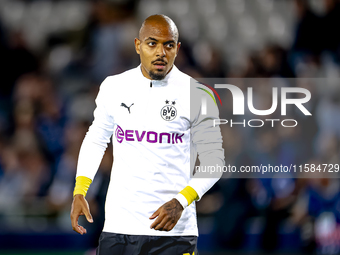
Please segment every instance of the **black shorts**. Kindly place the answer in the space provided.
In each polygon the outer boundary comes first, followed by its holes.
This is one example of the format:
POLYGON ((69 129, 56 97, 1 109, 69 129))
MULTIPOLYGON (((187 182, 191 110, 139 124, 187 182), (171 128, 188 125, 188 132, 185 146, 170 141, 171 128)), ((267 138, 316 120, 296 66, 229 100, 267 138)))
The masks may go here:
POLYGON ((102 232, 99 239, 99 245, 96 251, 96 255, 165 255, 198 255, 197 248, 197 236, 159 236, 129 235, 110 233, 106 232, 102 232))

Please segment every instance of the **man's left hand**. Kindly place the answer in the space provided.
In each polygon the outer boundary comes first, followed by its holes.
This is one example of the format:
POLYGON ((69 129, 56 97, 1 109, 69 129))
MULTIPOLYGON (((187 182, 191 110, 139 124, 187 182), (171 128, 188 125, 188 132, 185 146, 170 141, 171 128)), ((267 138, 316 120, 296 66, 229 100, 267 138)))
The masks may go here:
POLYGON ((153 219, 157 218, 152 224, 150 227, 151 229, 153 228, 156 230, 164 231, 168 231, 172 230, 179 220, 184 209, 177 199, 173 198, 173 199, 163 205, 157 209, 149 219, 153 219))

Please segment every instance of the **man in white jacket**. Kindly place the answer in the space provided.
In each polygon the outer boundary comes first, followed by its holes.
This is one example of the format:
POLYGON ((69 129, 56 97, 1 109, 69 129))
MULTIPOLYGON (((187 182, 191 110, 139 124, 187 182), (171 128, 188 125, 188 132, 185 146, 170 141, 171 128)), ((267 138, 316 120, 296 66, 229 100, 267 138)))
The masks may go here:
POLYGON ((79 155, 71 218, 73 230, 81 234, 86 233, 86 229, 78 224, 79 215, 84 215, 89 222, 93 222, 85 195, 96 173, 108 143, 113 134, 114 159, 105 207, 105 222, 96 253, 101 255, 114 254, 159 254, 163 255, 186 254, 197 254, 197 238, 198 234, 195 203, 216 183, 220 175, 209 178, 193 178, 193 165, 198 154, 200 163, 204 165, 224 165, 224 156, 222 145, 222 139, 219 126, 214 126, 212 120, 218 118, 218 108, 211 97, 206 106, 209 110, 202 115, 200 101, 191 99, 206 96, 201 84, 192 85, 191 77, 181 72, 173 65, 181 44, 178 40, 178 30, 173 21, 165 15, 152 15, 144 21, 139 32, 139 38, 135 39, 136 52, 140 55, 141 65, 121 74, 107 77, 101 85, 96 101, 95 118, 84 139, 79 155))

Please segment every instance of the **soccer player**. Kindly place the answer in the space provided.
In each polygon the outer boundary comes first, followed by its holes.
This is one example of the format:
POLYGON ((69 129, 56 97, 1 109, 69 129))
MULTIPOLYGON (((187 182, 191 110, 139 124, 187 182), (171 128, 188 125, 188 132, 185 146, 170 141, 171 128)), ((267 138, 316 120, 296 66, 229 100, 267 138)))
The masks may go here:
POLYGON ((84 215, 89 222, 93 222, 85 196, 98 168, 110 138, 113 134, 114 159, 105 207, 105 222, 97 250, 97 254, 104 255, 113 254, 117 255, 150 254, 170 255, 179 254, 198 254, 196 249, 198 232, 197 226, 195 202, 216 183, 220 176, 212 178, 192 178, 193 164, 198 154, 201 164, 224 165, 224 153, 222 147, 222 139, 219 126, 214 126, 212 120, 218 118, 218 110, 211 97, 207 96, 207 111, 202 115, 200 101, 190 104, 190 92, 199 98, 204 96, 206 87, 198 83, 192 88, 190 82, 190 77, 177 69, 174 64, 180 45, 177 27, 169 17, 162 15, 152 15, 144 21, 139 32, 139 37, 135 39, 135 50, 140 55, 141 65, 121 74, 107 77, 101 85, 96 101, 97 108, 94 112, 94 120, 85 137, 79 155, 71 216, 73 230, 81 234, 86 233, 86 229, 78 224, 79 215, 84 215))

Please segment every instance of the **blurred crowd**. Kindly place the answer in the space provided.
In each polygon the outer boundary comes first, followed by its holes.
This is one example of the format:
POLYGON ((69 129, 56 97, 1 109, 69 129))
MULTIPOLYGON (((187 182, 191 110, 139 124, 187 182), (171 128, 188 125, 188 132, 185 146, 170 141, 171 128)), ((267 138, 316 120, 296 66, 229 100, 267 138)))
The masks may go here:
MULTIPOLYGON (((1 72, 0 101, 0 232, 12 231, 23 232, 43 232, 52 227, 61 232, 72 232, 69 216, 75 179, 77 159, 81 143, 93 119, 94 101, 100 84, 106 76, 116 74, 139 65, 139 59, 134 50, 133 39, 137 36, 140 23, 145 17, 138 12, 145 1, 94 1, 82 1, 86 8, 86 19, 81 25, 63 29, 54 29, 42 42, 36 43, 28 38, 31 32, 9 26, 0 14, 0 68, 1 72)), ((312 8, 314 1, 289 0, 294 10, 294 21, 290 44, 285 46, 269 41, 259 48, 248 49, 241 61, 234 62, 225 53, 224 48, 229 46, 227 41, 220 44, 181 39, 182 46, 175 63, 178 68, 193 77, 266 78, 327 78, 327 85, 314 82, 299 82, 295 85, 306 88, 313 94, 307 106, 314 117, 305 118, 298 111, 289 113, 290 117, 300 120, 298 127, 289 129, 278 126, 258 129, 221 127, 224 140, 226 163, 232 165, 287 164, 340 164, 340 35, 337 31, 337 26, 340 22, 340 2, 335 0, 317 1, 323 5, 318 9, 312 8)), ((264 250, 273 252, 284 248, 293 251, 317 251, 322 254, 340 254, 340 183, 338 178, 327 178, 321 174, 315 178, 282 178, 260 179, 222 179, 197 205, 202 243, 207 243, 207 249, 226 250, 264 250), (257 242, 252 241, 251 236, 258 237, 257 242)), ((99 170, 87 196, 96 224, 92 228, 95 237, 101 230, 103 219, 103 208, 112 162, 112 146, 109 145, 99 170)), ((271 104, 271 88, 258 86, 254 91, 254 105, 267 110, 271 104)), ((231 116, 231 109, 224 105, 220 110, 220 116, 231 116)), ((222 102, 231 101, 231 94, 222 94, 222 102)), ((12 1, 32 6, 38 1, 12 1)), ((39 1, 59 4, 64 1, 39 1)))

